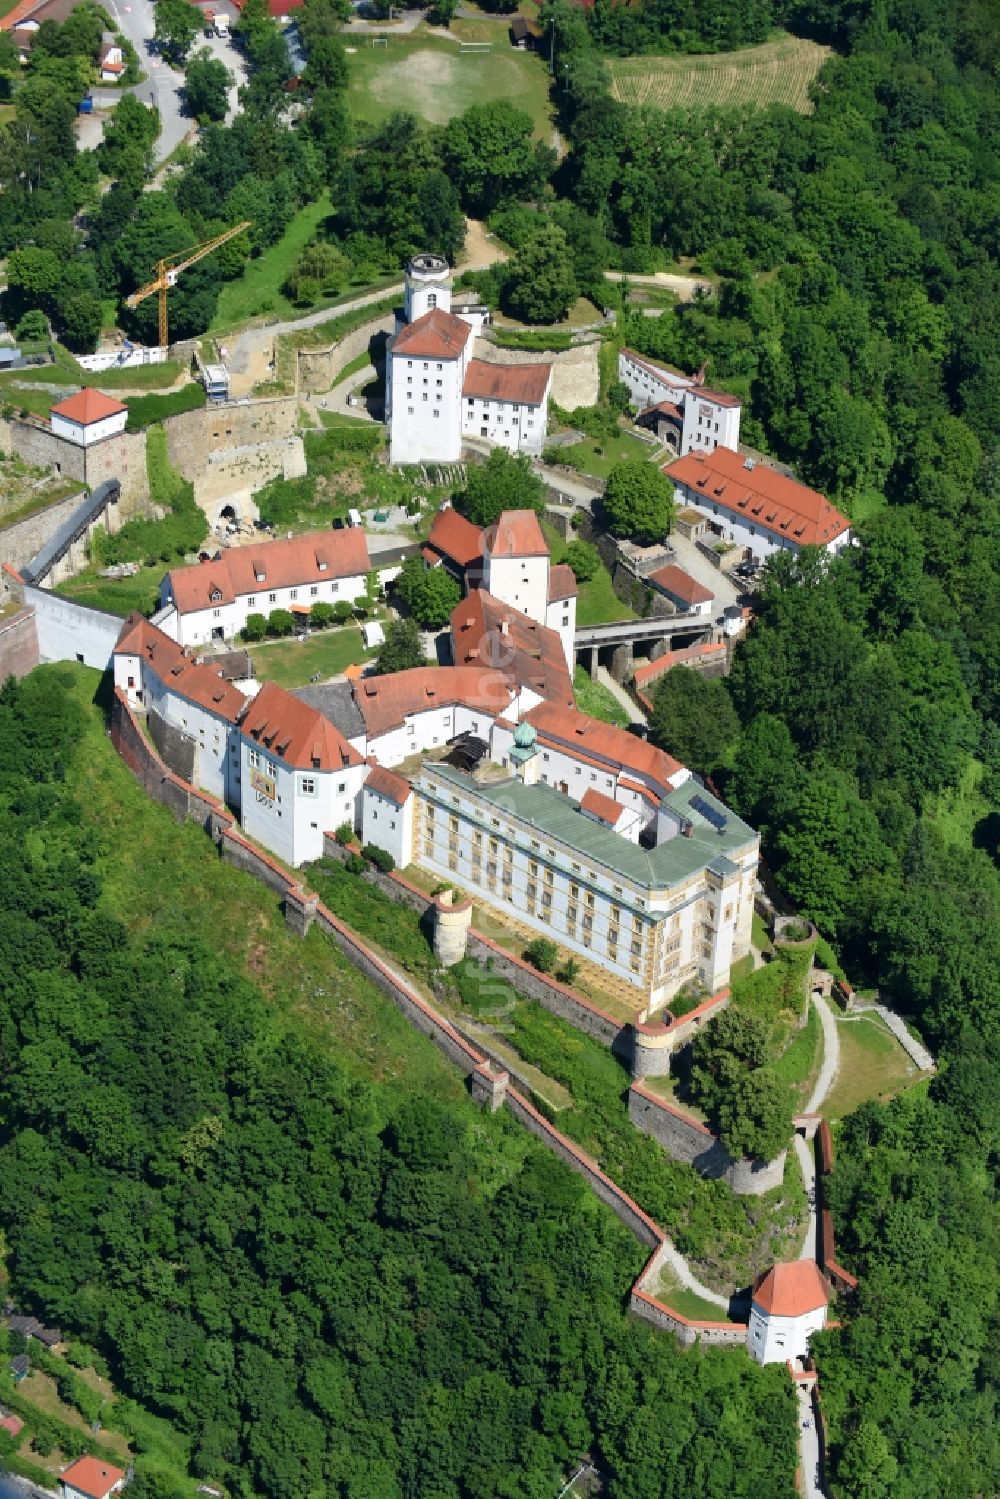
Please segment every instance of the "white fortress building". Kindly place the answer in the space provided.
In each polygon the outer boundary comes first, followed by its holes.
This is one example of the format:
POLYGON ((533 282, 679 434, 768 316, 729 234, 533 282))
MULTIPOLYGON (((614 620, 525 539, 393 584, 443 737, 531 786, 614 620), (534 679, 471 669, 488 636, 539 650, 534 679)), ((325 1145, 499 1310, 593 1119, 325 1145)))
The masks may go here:
POLYGON ((678 507, 692 509, 705 516, 714 535, 743 547, 744 552, 762 561, 780 550, 796 554, 808 544, 834 555, 852 542, 851 522, 820 493, 755 459, 721 447, 709 453, 692 452, 673 461, 663 471, 672 482, 678 507))
POLYGON ((810 1337, 825 1326, 829 1299, 828 1285, 814 1259, 805 1259, 777 1264, 758 1281, 753 1290, 747 1337, 748 1352, 759 1363, 791 1362, 808 1355, 810 1337))
POLYGON ((75 394, 50 408, 50 422, 52 435, 81 447, 89 447, 108 438, 124 432, 128 414, 127 407, 122 403, 90 387, 86 387, 75 394))
POLYGON ((738 397, 705 386, 702 373, 691 376, 652 361, 624 347, 619 354, 618 379, 628 386, 639 424, 653 427, 674 451, 681 456, 693 451, 710 452, 719 447, 738 450, 742 403, 738 397))
POLYGON ((259 603, 267 589, 297 588, 303 609, 334 572, 355 586, 362 553, 334 566, 336 544, 361 532, 254 545, 225 555, 244 571, 228 577, 229 603, 210 597, 226 583, 217 561, 171 572, 163 585, 181 642, 137 614, 128 619, 113 654, 115 685, 132 706, 147 713, 152 739, 173 769, 233 810, 247 834, 294 868, 323 857, 325 838, 347 822, 402 867, 417 866, 598 967, 645 1015, 662 1008, 681 987, 692 982, 714 991, 727 984, 732 963, 749 952, 759 838, 663 749, 576 710, 572 682, 576 589, 571 569, 553 566, 534 511, 507 511, 484 533, 445 508, 435 521, 424 556, 430 567, 452 562, 467 587, 451 618, 452 663, 286 690, 271 682, 225 681, 218 665, 198 662, 190 646, 212 640, 213 610, 259 603))
POLYGON ((463 438, 469 436, 518 452, 540 455, 545 440, 552 369, 550 364, 497 364, 476 356, 476 337, 488 315, 479 307, 453 313, 451 271, 443 258, 425 253, 412 259, 406 269, 403 313, 387 349, 385 414, 390 436, 390 460, 393 464, 452 463, 460 460, 463 438))
POLYGON ((266 615, 279 608, 305 619, 314 603, 353 602, 365 594, 366 578, 371 566, 364 531, 353 527, 226 549, 215 559, 171 570, 161 582, 159 627, 181 646, 199 646, 236 637, 251 613, 266 615))

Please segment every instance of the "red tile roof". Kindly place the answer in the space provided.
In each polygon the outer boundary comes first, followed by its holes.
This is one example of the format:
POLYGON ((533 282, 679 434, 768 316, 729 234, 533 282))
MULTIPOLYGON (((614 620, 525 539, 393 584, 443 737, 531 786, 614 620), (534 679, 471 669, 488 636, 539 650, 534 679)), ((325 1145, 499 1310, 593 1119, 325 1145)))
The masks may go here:
POLYGON ((115 655, 138 655, 154 672, 159 680, 172 692, 232 724, 237 722, 248 701, 247 697, 223 677, 217 667, 199 663, 185 650, 142 616, 134 612, 126 620, 115 648, 115 655))
POLYGON ((450 624, 455 662, 464 665, 475 662, 500 672, 511 686, 517 689, 529 688, 541 697, 568 705, 574 702, 572 686, 561 641, 557 632, 544 626, 482 589, 474 589, 452 612, 450 624))
POLYGON ((463 569, 482 559, 483 549, 483 531, 450 506, 438 511, 427 538, 427 546, 451 560, 463 569))
POLYGON ((664 795, 674 788, 675 778, 685 769, 680 763, 650 743, 637 738, 626 731, 549 700, 533 707, 525 717, 535 728, 540 739, 565 750, 570 756, 581 753, 616 769, 647 777, 664 795))
POLYGON ((391 354, 404 354, 409 357, 428 358, 441 361, 459 358, 471 334, 470 324, 436 307, 405 327, 395 336, 390 345, 391 354))
POLYGON ((572 569, 568 564, 559 564, 550 567, 548 597, 549 603, 577 596, 578 590, 577 581, 572 569))
POLYGON ((637 414, 641 417, 647 416, 654 412, 660 412, 677 420, 682 420, 682 412, 673 402, 665 401, 651 404, 637 414))
POLYGON ((707 589, 677 565, 671 564, 650 575, 649 581, 675 597, 690 605, 713 601, 714 595, 711 590, 707 589))
POLYGON ((614 829, 620 819, 629 809, 618 803, 613 799, 594 789, 588 789, 580 803, 581 809, 614 829))
POLYGON ((92 388, 86 387, 70 397, 50 408, 50 413, 81 425, 90 425, 111 416, 128 411, 127 407, 122 403, 92 388))
POLYGON ((508 559, 532 556, 549 556, 549 548, 534 510, 512 510, 502 512, 495 525, 486 532, 486 543, 492 557, 508 559))
POLYGON ((463 387, 463 396, 539 406, 543 402, 550 383, 552 368, 551 364, 499 365, 473 358, 468 366, 463 387))
POLYGON ((709 453, 690 453, 666 466, 663 471, 674 482, 685 486, 693 498, 705 505, 716 504, 775 535, 785 537, 795 545, 827 545, 850 529, 850 522, 821 494, 758 462, 747 469, 748 459, 729 449, 720 447, 709 453))
POLYGON ((652 361, 627 347, 623 347, 619 353, 657 377, 668 377, 670 383, 675 384, 679 383, 688 388, 696 386, 698 382, 697 377, 686 374, 672 366, 660 362, 652 361))
POLYGON ((370 773, 365 782, 365 787, 389 799, 397 805, 402 806, 410 797, 412 790, 410 782, 404 778, 383 767, 377 766, 370 773))
POLYGON ((678 650, 666 652, 654 661, 646 662, 634 669, 632 681, 637 686, 644 686, 657 679, 675 666, 685 664, 696 659, 708 656, 718 656, 724 659, 727 648, 725 642, 707 642, 678 650))
POLYGON ((500 672, 482 664, 448 667, 419 667, 384 676, 365 677, 355 684, 354 692, 356 704, 364 719, 369 737, 377 737, 403 724, 407 717, 427 710, 461 704, 493 718, 508 707, 511 699, 510 689, 500 672))
POLYGON ((320 713, 273 682, 267 682, 251 702, 241 725, 242 736, 264 747, 277 759, 292 767, 305 770, 332 771, 362 763, 359 755, 334 725, 320 713))
POLYGON ((115 1484, 125 1479, 125 1471, 91 1456, 83 1456, 63 1471, 60 1481, 95 1499, 105 1499, 115 1484))
POLYGON ((766 1313, 776 1316, 794 1318, 828 1305, 829 1293, 827 1285, 814 1259, 804 1259, 799 1261, 776 1264, 758 1283, 753 1292, 753 1303, 766 1313))
POLYGON ((233 602, 236 597, 288 587, 361 576, 370 570, 370 561, 364 533, 360 528, 346 528, 336 532, 316 532, 284 540, 252 543, 246 546, 225 550, 219 559, 171 570, 169 574, 170 590, 178 613, 185 614, 209 608, 214 604, 233 602), (213 592, 218 592, 222 598, 212 599, 213 592))
POLYGON ((742 407, 742 399, 729 393, 706 387, 699 387, 696 392, 698 400, 703 399, 721 407, 731 408, 742 407))

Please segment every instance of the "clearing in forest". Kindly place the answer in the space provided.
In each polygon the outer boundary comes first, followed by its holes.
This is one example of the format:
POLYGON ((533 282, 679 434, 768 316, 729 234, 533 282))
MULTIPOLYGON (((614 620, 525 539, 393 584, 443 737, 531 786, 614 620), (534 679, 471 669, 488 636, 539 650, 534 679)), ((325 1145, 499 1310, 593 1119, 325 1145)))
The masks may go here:
POLYGON ((762 109, 774 104, 784 104, 806 114, 812 109, 808 88, 831 50, 814 42, 785 35, 772 42, 734 52, 699 56, 639 57, 610 59, 613 97, 630 105, 649 105, 662 109, 716 106, 762 109))
MULTIPOLYGON (((348 111, 362 125, 377 125, 395 111, 408 111, 433 124, 445 124, 473 104, 506 100, 531 115, 538 139, 548 140, 551 134, 551 110, 548 94, 548 73, 542 60, 535 54, 512 49, 505 26, 495 25, 491 31, 496 37, 492 52, 469 53, 459 50, 464 32, 451 41, 422 32, 405 37, 389 36, 386 47, 372 47, 368 37, 358 39, 357 52, 349 58, 348 111)), ((462 23, 456 22, 453 29, 457 34, 462 23)))

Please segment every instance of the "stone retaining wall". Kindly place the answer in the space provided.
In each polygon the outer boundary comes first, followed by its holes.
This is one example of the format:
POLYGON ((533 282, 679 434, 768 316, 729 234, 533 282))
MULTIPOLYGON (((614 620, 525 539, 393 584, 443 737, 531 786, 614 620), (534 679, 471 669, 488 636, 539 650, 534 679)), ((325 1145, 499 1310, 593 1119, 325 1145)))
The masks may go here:
POLYGON ((20 570, 34 557, 59 528, 69 521, 80 504, 84 493, 80 491, 54 502, 24 519, 5 524, 0 519, 0 557, 20 570))
POLYGON ((0 684, 9 676, 23 678, 39 663, 39 654, 35 615, 33 609, 24 609, 0 623, 0 684))
POLYGON ((684 1016, 671 1018, 669 1022, 637 1022, 633 1028, 632 1075, 636 1078, 668 1075, 671 1069, 671 1060, 674 1052, 687 1043, 702 1027, 709 1020, 728 1007, 731 995, 727 987, 705 1000, 684 1016))
POLYGON ((770 1162, 732 1157, 720 1140, 704 1124, 644 1088, 638 1083, 633 1083, 629 1091, 629 1118, 636 1128, 656 1139, 671 1157, 691 1165, 706 1178, 724 1180, 738 1195, 759 1195, 782 1184, 786 1154, 784 1150, 770 1162))

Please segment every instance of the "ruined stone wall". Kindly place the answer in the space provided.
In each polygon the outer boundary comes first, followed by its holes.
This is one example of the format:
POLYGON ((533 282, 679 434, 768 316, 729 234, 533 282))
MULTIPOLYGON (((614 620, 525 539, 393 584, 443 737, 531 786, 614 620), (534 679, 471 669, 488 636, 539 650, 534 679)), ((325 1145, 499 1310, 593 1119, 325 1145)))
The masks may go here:
POLYGON ((168 767, 190 784, 195 780, 196 742, 151 709, 147 715, 147 725, 155 748, 168 767))
POLYGON ((37 466, 48 467, 93 489, 110 479, 117 479, 121 487, 121 510, 123 519, 143 512, 148 498, 148 482, 145 458, 145 432, 118 434, 86 449, 53 435, 48 426, 36 420, 13 418, 10 422, 10 450, 24 461, 37 466))

